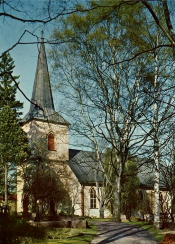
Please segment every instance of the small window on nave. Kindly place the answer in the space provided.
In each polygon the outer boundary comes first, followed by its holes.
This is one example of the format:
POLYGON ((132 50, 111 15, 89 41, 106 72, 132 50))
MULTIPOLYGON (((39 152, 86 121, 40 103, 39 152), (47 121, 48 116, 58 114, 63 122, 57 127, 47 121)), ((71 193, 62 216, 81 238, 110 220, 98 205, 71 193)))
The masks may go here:
POLYGON ((53 151, 57 150, 56 149, 55 142, 55 138, 53 133, 50 133, 48 136, 48 150, 53 151))

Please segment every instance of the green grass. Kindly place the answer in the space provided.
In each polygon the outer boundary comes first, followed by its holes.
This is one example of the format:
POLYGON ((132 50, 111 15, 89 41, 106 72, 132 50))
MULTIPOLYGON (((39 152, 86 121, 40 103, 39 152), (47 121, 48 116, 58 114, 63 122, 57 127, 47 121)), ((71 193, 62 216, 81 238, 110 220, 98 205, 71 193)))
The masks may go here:
POLYGON ((110 218, 86 218, 87 221, 112 221, 112 219, 110 218))
POLYGON ((160 242, 164 240, 163 239, 165 235, 164 233, 163 235, 164 230, 161 230, 155 229, 153 225, 147 222, 141 221, 134 221, 130 222, 127 222, 134 225, 140 226, 147 230, 154 235, 156 239, 160 242))
MULTIPOLYGON (((96 236, 97 232, 97 227, 91 224, 90 223, 90 228, 81 228, 77 229, 69 228, 49 228, 37 227, 29 225, 26 221, 22 220, 10 219, 6 228, 6 232, 5 230, 0 228, 0 235, 1 237, 1 233, 7 233, 6 238, 6 244, 29 244, 33 243, 46 244, 64 244, 62 243, 71 244, 86 244, 91 243, 92 239, 96 236)), ((0 244, 5 242, 0 240, 0 244)))
MULTIPOLYGON (((90 223, 90 228, 82 228, 78 229, 68 228, 50 228, 36 227, 32 226, 24 220, 20 219, 11 218, 8 223, 6 230, 8 241, 7 239, 6 244, 30 244, 34 243, 43 244, 65 244, 63 243, 70 244, 87 244, 91 243, 92 239, 97 235, 97 227, 90 223)), ((165 235, 162 230, 156 230, 153 225, 152 225, 147 222, 133 221, 128 223, 135 225, 140 226, 152 233, 157 239, 160 243, 162 241, 165 235)), ((111 221, 111 219, 103 219, 95 218, 89 220, 94 221, 111 221)), ((4 232, 0 224, 0 236, 4 232)), ((1 240, 0 244, 3 243, 1 240)))
POLYGON ((77 229, 58 228, 47 228, 46 233, 47 236, 44 241, 38 243, 42 244, 47 243, 52 244, 56 243, 63 244, 61 243, 74 244, 78 244, 76 243, 82 244, 86 244, 91 243, 92 239, 96 236, 97 232, 97 228, 93 225, 91 223, 90 228, 84 229, 83 228, 77 229))

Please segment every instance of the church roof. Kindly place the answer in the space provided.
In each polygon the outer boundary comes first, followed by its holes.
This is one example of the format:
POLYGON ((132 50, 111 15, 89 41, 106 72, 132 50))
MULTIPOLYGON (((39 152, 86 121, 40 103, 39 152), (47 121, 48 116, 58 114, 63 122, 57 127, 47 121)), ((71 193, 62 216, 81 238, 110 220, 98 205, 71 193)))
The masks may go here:
MULTIPOLYGON (((141 161, 139 162, 138 163, 138 175, 140 182, 141 187, 153 188, 154 187, 155 179, 155 172, 154 165, 153 161, 146 162, 142 161, 141 161)), ((160 176, 160 181, 159 185, 160 189, 165 189, 166 187, 166 186, 163 181, 163 177, 164 178, 161 171, 162 166, 160 163, 160 173, 159 178, 160 176)))
MULTIPOLYGON (((69 165, 72 170, 81 184, 84 185, 95 185, 96 181, 98 181, 101 185, 103 181, 103 175, 102 171, 96 162, 95 158, 95 154, 94 152, 78 150, 73 149, 69 149, 69 155, 70 159, 69 161, 69 165)), ((153 162, 148 162, 142 160, 142 161, 138 162, 138 177, 140 181, 140 186, 146 188, 153 188, 154 186, 155 173, 154 172, 153 162)), ((160 177, 161 183, 160 181, 160 186, 161 190, 166 188, 165 184, 163 184, 162 180, 162 176, 160 172, 160 177)))
POLYGON ((44 44, 44 40, 42 37, 42 40, 38 56, 38 60, 35 77, 32 96, 31 101, 33 103, 31 103, 29 111, 22 120, 22 122, 27 122, 31 120, 32 119, 37 119, 46 120, 59 123, 66 124, 70 125, 69 124, 60 114, 55 111, 50 80, 47 61, 46 53, 44 44))
POLYGON ((69 149, 69 155, 70 159, 69 161, 69 165, 72 170, 81 184, 84 185, 95 185, 96 180, 97 181, 101 184, 103 180, 102 171, 99 170, 98 166, 95 162, 95 152, 77 150, 73 149, 69 149))

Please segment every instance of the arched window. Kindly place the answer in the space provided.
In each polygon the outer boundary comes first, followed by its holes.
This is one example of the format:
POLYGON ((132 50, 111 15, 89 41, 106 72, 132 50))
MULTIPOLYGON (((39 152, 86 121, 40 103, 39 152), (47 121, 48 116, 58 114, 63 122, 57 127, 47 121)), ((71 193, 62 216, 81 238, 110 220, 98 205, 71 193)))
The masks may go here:
POLYGON ((52 134, 51 132, 48 136, 48 150, 55 151, 56 150, 55 145, 55 140, 53 132, 52 134))
POLYGON ((93 208, 91 209, 96 208, 96 192, 94 188, 91 188, 90 193, 90 208, 93 208))

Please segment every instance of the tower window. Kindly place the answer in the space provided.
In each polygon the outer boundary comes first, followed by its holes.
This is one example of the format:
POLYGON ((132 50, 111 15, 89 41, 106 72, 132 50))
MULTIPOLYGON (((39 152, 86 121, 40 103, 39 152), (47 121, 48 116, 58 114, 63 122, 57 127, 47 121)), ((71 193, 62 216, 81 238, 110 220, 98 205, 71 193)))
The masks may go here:
POLYGON ((95 207, 96 209, 96 192, 94 188, 91 188, 90 193, 90 208, 94 209, 95 207))
POLYGON ((56 150, 55 145, 55 138, 53 133, 50 133, 48 136, 48 150, 55 151, 56 150))

